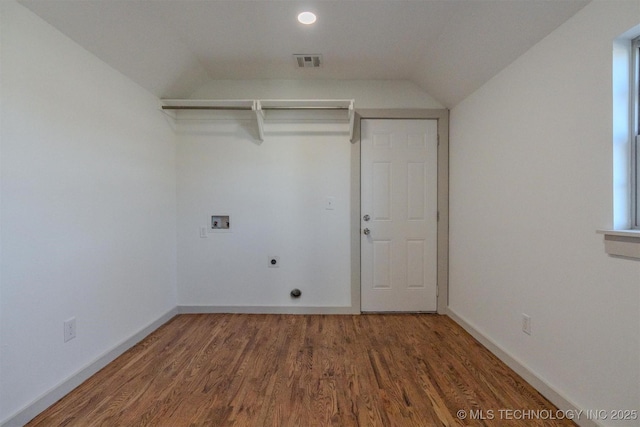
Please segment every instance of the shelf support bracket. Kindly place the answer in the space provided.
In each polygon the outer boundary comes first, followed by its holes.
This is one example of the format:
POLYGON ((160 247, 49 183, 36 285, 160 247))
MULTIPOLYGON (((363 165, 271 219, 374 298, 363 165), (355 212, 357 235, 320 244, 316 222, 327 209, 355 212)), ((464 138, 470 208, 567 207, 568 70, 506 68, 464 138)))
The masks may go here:
POLYGON ((355 126, 355 117, 354 102, 352 99, 349 104, 348 110, 349 128, 349 138, 351 142, 354 142, 355 126))
POLYGON ((264 141, 264 112, 262 109, 261 104, 259 100, 255 100, 253 104, 252 109, 256 116, 258 135, 259 140, 262 142, 264 141))

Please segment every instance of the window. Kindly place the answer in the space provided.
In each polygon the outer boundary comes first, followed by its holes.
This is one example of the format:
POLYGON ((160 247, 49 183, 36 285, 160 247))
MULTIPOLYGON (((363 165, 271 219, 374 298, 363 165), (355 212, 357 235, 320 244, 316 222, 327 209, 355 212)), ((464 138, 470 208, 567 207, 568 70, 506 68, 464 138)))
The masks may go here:
POLYGON ((604 236, 605 251, 610 255, 627 258, 640 259, 640 36, 640 24, 614 40, 613 47, 612 76, 613 114, 613 190, 613 228, 597 231, 604 236))
POLYGON ((631 200, 632 215, 631 216, 632 228, 636 229, 640 229, 640 37, 632 41, 631 74, 632 81, 631 88, 631 114, 630 121, 632 130, 631 135, 632 139, 631 144, 631 185, 632 189, 631 200))

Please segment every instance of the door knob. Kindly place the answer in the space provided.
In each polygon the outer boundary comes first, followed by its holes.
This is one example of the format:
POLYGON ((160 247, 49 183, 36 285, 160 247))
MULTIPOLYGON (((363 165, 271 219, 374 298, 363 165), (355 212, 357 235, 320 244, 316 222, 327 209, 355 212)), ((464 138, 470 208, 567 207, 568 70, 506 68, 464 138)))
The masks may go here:
POLYGON ((369 221, 370 220, 370 216, 367 214, 363 216, 363 220, 365 221, 369 221))
POLYGON ((363 231, 364 236, 365 235, 369 235, 370 234, 370 230, 367 228, 366 227, 363 231))

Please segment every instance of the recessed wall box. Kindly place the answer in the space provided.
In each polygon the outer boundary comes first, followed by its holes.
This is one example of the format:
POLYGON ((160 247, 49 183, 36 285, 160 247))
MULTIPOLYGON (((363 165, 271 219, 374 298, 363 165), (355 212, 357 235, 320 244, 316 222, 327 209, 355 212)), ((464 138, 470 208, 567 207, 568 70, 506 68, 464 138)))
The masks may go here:
POLYGON ((230 228, 230 216, 228 215, 213 215, 211 216, 211 220, 210 229, 213 230, 229 230, 230 228))

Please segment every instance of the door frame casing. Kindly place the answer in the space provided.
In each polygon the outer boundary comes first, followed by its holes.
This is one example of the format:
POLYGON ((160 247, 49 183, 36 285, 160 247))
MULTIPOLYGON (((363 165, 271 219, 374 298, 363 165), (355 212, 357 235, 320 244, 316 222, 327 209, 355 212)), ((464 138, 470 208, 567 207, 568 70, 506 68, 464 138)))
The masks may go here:
POLYGON ((438 138, 437 179, 437 209, 438 213, 437 236, 437 314, 446 314, 448 305, 449 223, 449 110, 445 109, 356 109, 355 114, 356 124, 352 141, 351 188, 351 228, 352 278, 351 301, 352 309, 356 312, 361 312, 361 194, 361 119, 420 119, 437 120, 438 138))

